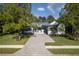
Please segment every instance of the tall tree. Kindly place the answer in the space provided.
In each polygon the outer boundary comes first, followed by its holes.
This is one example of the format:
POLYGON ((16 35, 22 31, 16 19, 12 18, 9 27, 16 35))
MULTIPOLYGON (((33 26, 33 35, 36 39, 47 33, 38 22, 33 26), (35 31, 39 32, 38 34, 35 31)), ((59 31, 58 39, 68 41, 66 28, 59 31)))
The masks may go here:
POLYGON ((43 17, 39 16, 39 20, 42 22, 47 22, 46 19, 46 17, 43 17))
POLYGON ((47 17, 47 21, 50 23, 54 21, 56 19, 51 15, 50 15, 47 17))
POLYGON ((4 33, 11 32, 18 30, 29 23, 30 20, 32 20, 31 15, 31 8, 26 6, 31 5, 29 4, 17 4, 11 3, 13 4, 0 4, 0 6, 2 6, 0 9, 1 10, 0 13, 0 23, 1 23, 0 27, 4 29, 3 30, 4 33), (29 10, 28 11, 28 9, 29 9, 29 10))
POLYGON ((79 4, 78 3, 70 3, 70 4, 69 3, 65 5, 65 7, 63 8, 63 11, 61 12, 60 20, 61 22, 66 24, 66 26, 68 25, 69 26, 69 28, 71 28, 71 29, 68 29, 68 31, 71 31, 72 34, 75 35, 75 33, 79 33, 79 4), (71 30, 72 29, 72 30, 71 30))

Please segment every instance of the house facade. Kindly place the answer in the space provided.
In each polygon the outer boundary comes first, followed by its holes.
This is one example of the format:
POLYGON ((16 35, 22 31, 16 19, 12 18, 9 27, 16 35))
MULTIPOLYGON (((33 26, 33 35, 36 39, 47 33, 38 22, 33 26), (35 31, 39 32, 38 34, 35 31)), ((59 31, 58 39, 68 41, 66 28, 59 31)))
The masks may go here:
POLYGON ((36 22, 32 24, 35 25, 41 28, 40 30, 44 30, 44 33, 49 34, 47 35, 54 34, 60 34, 58 35, 63 34, 65 34, 65 25, 63 24, 59 24, 58 22, 54 21, 50 23, 46 22, 36 22), (51 28, 52 28, 52 29, 51 30, 51 28))

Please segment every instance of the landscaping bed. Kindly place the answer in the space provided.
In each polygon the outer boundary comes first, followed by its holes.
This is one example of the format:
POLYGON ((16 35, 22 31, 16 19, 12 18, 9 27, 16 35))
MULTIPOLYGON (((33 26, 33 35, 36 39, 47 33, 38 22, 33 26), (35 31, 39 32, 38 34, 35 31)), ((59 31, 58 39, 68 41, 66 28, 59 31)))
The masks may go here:
POLYGON ((63 45, 79 45, 79 41, 69 39, 63 36, 49 36, 56 42, 47 42, 44 44, 49 46, 50 45, 60 45, 58 46, 63 45))
POLYGON ((0 48, 0 54, 10 54, 14 53, 20 49, 21 48, 0 48))
POLYGON ((61 54, 74 55, 79 55, 79 49, 68 49, 70 48, 66 49, 60 49, 62 48, 58 49, 48 49, 51 53, 56 54, 61 54))

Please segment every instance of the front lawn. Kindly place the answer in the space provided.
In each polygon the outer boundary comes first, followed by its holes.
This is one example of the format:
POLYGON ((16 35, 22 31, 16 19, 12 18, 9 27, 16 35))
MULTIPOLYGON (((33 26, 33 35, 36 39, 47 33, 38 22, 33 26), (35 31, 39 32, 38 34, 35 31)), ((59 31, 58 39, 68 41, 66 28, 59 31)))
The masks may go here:
POLYGON ((21 48, 0 48, 0 54, 10 54, 14 53, 20 49, 21 48))
POLYGON ((49 36, 56 42, 46 42, 45 45, 79 45, 79 41, 69 39, 65 37, 59 36, 49 36))
POLYGON ((48 49, 51 53, 56 54, 62 54, 75 55, 79 55, 79 49, 48 49))
POLYGON ((17 35, 13 34, 8 34, 6 35, 0 36, 0 45, 21 45, 25 44, 30 36, 26 36, 20 40, 18 42, 15 37, 17 35))

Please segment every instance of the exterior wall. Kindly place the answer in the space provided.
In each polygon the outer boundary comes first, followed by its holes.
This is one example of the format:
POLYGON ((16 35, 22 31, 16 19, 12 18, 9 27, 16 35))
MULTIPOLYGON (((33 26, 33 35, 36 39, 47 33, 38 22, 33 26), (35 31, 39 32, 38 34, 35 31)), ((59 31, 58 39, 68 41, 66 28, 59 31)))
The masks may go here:
POLYGON ((48 35, 53 34, 57 34, 62 35, 60 34, 65 34, 65 25, 63 24, 59 24, 59 26, 57 26, 57 31, 54 32, 53 30, 52 32, 50 28, 53 26, 48 27, 48 35), (61 28, 62 28, 62 29, 61 30, 61 28))
POLYGON ((51 32, 50 27, 48 27, 48 35, 52 34, 52 30, 51 32))
POLYGON ((48 30, 48 35, 52 34, 52 31, 50 30, 48 30))
POLYGON ((65 25, 64 24, 60 24, 57 29, 57 33, 55 34, 65 34, 65 25), (61 30, 61 28, 62 28, 62 29, 61 30))
POLYGON ((66 25, 62 24, 57 25, 59 24, 55 25, 50 25, 46 26, 41 23, 40 24, 38 23, 33 23, 39 27, 44 27, 44 33, 49 34, 47 35, 53 34, 57 34, 62 35, 60 34, 65 34, 65 26, 66 25), (57 27, 57 30, 55 30, 51 31, 53 30, 49 29, 53 27, 57 27), (62 27, 62 31, 61 29, 62 27))

